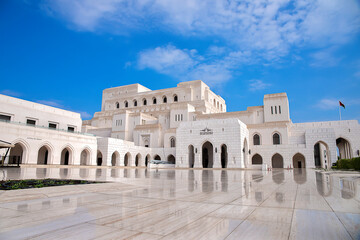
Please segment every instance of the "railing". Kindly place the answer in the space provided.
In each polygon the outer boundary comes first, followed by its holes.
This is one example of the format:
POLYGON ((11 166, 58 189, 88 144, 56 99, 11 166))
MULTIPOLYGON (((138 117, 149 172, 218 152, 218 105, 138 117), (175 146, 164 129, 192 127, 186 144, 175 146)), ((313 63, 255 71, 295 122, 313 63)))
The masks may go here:
POLYGON ((9 155, 11 156, 2 156, 0 159, 0 167, 3 166, 19 166, 19 165, 21 162, 21 156, 11 155, 13 156, 9 155))
POLYGON ((1 122, 12 124, 23 126, 33 127, 38 128, 51 130, 56 131, 70 133, 83 135, 90 136, 96 136, 93 134, 80 132, 70 131, 62 129, 52 128, 44 126, 37 125, 33 125, 20 122, 10 121, 0 119, 0 123, 1 122))

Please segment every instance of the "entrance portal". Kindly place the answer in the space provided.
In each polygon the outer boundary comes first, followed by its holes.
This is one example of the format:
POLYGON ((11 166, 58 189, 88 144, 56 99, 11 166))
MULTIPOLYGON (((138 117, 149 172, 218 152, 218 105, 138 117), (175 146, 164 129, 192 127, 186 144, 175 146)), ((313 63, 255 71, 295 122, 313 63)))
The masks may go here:
POLYGON ((47 147, 45 146, 44 146, 40 148, 38 152, 38 157, 37 164, 44 164, 44 165, 48 164, 48 160, 49 152, 47 147))
POLYGON ((283 158, 280 154, 276 153, 277 154, 273 155, 272 160, 272 168, 283 168, 283 158))
POLYGON ((224 143, 221 147, 221 164, 222 168, 226 168, 227 166, 227 161, 228 163, 227 157, 228 153, 227 155, 227 147, 224 143))
POLYGON ((202 162, 203 168, 212 168, 213 166, 213 145, 209 142, 208 141, 204 143, 202 147, 202 162))
POLYGON ((300 153, 298 153, 293 156, 293 168, 306 168, 305 157, 300 153))
POLYGON ((337 140, 336 138, 336 143, 337 149, 338 159, 351 159, 352 157, 352 153, 350 144, 346 139, 342 138, 338 138, 337 140))
POLYGON ((102 164, 102 154, 99 150, 97 153, 97 166, 101 166, 102 164))

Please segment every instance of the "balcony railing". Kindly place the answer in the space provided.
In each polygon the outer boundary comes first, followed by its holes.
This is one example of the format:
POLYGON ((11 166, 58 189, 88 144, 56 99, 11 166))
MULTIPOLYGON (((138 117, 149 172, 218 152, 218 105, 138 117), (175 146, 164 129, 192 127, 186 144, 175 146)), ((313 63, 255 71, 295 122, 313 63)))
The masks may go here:
POLYGON ((11 121, 3 120, 0 119, 0 123, 1 122, 12 124, 23 126, 32 127, 43 129, 53 130, 54 131, 70 133, 75 134, 89 136, 96 136, 93 134, 80 132, 74 131, 70 131, 63 129, 54 128, 43 126, 37 125, 33 125, 20 122, 11 121))

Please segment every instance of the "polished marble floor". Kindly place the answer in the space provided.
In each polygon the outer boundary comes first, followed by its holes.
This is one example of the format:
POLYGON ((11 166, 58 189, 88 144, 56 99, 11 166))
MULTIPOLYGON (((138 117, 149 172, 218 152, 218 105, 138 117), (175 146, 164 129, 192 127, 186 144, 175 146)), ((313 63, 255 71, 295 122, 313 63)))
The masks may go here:
POLYGON ((0 179, 26 179, 43 178, 86 179, 104 182, 95 184, 55 187, 9 191, 0 191, 0 239, 177 239, 328 239, 360 239, 360 173, 322 172, 309 169, 277 170, 266 172, 255 170, 151 170, 143 168, 33 168, 25 167, 18 169, 0 169, 0 179))

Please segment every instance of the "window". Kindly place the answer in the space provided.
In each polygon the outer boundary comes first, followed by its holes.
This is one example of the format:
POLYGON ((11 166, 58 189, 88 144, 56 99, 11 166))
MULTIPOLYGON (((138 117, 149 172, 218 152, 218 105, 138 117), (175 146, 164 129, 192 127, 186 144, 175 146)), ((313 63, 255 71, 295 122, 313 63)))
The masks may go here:
POLYGON ((223 107, 221 103, 220 108, 220 110, 223 111, 223 107))
POLYGON ((281 114, 281 106, 279 104, 279 114, 281 114))
POLYGON ((181 114, 181 121, 183 121, 183 114, 181 114))
POLYGON ((147 100, 145 99, 143 99, 143 105, 146 106, 147 104, 147 100))
POLYGON ((273 145, 279 145, 280 143, 280 135, 278 133, 274 133, 276 134, 273 134, 273 145))
POLYGON ((137 100, 134 100, 134 105, 136 108, 137 104, 137 100))
POLYGON ((36 124, 36 120, 28 119, 27 120, 26 124, 28 125, 32 125, 35 126, 36 124))
POLYGON ((153 100, 153 104, 157 104, 157 100, 154 96, 153 100))
POLYGON ((57 124, 55 123, 49 123, 48 127, 51 129, 56 129, 57 128, 57 124))
POLYGON ((260 145, 260 136, 257 134, 256 133, 253 137, 253 145, 260 145))
POLYGON ((4 121, 8 122, 11 121, 11 116, 5 115, 0 114, 0 121, 4 121))
POLYGON ((142 119, 142 125, 145 125, 146 124, 146 120, 142 119))
POLYGON ((216 108, 216 100, 214 99, 213 103, 216 108))
POLYGON ((75 131, 75 127, 69 126, 68 127, 68 132, 74 132, 75 131))
POLYGON ((128 102, 126 101, 124 102, 125 108, 128 108, 128 102))
POLYGON ((277 114, 277 106, 275 106, 275 114, 277 114))
POLYGON ((176 142, 174 137, 171 137, 170 140, 170 147, 173 147, 171 148, 176 147, 176 142))
POLYGON ((165 95, 163 98, 163 103, 167 103, 167 97, 165 95))
POLYGON ((271 114, 273 114, 273 106, 271 106, 271 114))
POLYGON ((177 114, 175 114, 175 121, 177 121, 177 114))
POLYGON ((119 109, 120 105, 117 101, 116 104, 116 108, 119 109))
POLYGON ((177 95, 174 95, 174 102, 178 102, 178 98, 177 95))

